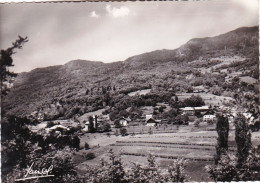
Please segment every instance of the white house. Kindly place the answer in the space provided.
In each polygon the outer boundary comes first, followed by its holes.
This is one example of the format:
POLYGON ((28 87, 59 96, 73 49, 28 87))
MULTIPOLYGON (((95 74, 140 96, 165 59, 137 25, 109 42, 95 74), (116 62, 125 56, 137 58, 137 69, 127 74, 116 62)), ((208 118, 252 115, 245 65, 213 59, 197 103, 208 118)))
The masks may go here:
POLYGON ((202 106, 200 107, 194 107, 194 110, 200 112, 205 112, 209 110, 209 106, 202 106))
POLYGON ((216 117, 215 115, 210 114, 208 115, 204 115, 203 117, 203 121, 207 122, 208 121, 212 121, 217 118, 216 117))
POLYGON ((81 129, 85 132, 88 132, 89 128, 89 124, 90 124, 88 120, 84 125, 85 125, 83 129, 81 129))
POLYGON ((181 110, 183 114, 194 115, 195 112, 194 107, 183 107, 185 108, 180 108, 180 110, 181 110))
POLYGON ((125 127, 129 125, 127 124, 131 121, 129 120, 131 119, 122 117, 119 119, 120 125, 125 127))

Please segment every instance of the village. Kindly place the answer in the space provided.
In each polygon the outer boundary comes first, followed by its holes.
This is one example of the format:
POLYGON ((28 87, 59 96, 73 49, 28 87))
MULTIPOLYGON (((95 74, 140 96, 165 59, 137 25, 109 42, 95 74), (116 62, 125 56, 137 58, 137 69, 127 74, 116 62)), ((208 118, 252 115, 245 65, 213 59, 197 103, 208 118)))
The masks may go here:
MULTIPOLYGON (((80 171, 86 171, 86 166, 95 166, 100 158, 107 158, 106 153, 111 147, 117 153, 121 154, 126 163, 129 163, 129 157, 145 165, 144 157, 150 153, 155 154, 162 167, 166 167, 171 161, 177 157, 182 157, 189 160, 189 175, 197 177, 197 180, 202 180, 209 181, 206 174, 203 173, 199 176, 197 176, 198 171, 192 166, 192 162, 196 161, 202 167, 213 161, 214 149, 217 136, 215 129, 218 115, 224 115, 228 120, 230 131, 230 143, 234 144, 235 136, 234 132, 235 128, 234 121, 238 114, 242 112, 252 130, 252 140, 253 144, 258 144, 260 139, 259 128, 259 122, 253 111, 233 104, 239 99, 215 95, 211 93, 203 86, 195 86, 192 92, 178 93, 172 97, 174 104, 170 101, 160 102, 153 106, 148 106, 140 107, 142 115, 137 118, 133 119, 124 115, 120 116, 115 119, 111 120, 109 114, 105 114, 106 108, 87 113, 81 116, 76 116, 72 119, 64 120, 45 121, 35 126, 31 126, 31 131, 41 134, 52 134, 56 137, 66 136, 66 134, 77 134, 80 140, 78 149, 73 158, 77 166, 80 171), (199 106, 189 106, 173 108, 179 101, 183 101, 194 97, 203 100, 203 105, 199 106), (176 113, 173 120, 169 122, 169 116, 162 114, 172 113, 176 113), (201 156, 195 153, 200 152, 201 156)), ((248 76, 243 76, 238 78, 241 84, 251 88, 251 91, 244 92, 242 97, 249 95, 253 95, 258 90, 259 82, 248 76)), ((151 90, 140 90, 140 91, 130 93, 131 97, 136 96, 140 96, 148 94, 151 90)), ((231 145, 229 152, 234 152, 235 146, 231 145)), ((127 113, 131 108, 126 109, 127 113)), ((224 82, 228 83, 229 79, 224 82)))
MULTIPOLYGON (((155 107, 148 106, 142 108, 142 116, 138 119, 132 120, 128 117, 123 116, 119 116, 116 120, 111 120, 108 114, 103 114, 106 109, 101 109, 96 111, 87 113, 81 116, 78 115, 71 119, 65 120, 57 120, 52 122, 53 124, 50 128, 46 128, 47 122, 43 122, 37 126, 32 127, 37 131, 44 128, 48 131, 58 128, 68 129, 69 127, 73 127, 80 126, 80 127, 84 133, 91 132, 90 125, 92 125, 96 132, 102 132, 104 124, 106 124, 108 129, 104 130, 107 132, 113 129, 124 127, 135 126, 141 125, 144 126, 155 127, 172 124, 175 125, 179 125, 178 122, 172 123, 162 117, 155 114, 158 109, 164 112, 170 111, 172 109, 168 102, 158 103, 155 107)), ((199 86, 194 86, 192 91, 188 91, 180 93, 176 93, 177 98, 183 100, 194 95, 202 97, 206 105, 195 107, 189 106, 185 107, 181 107, 177 109, 179 114, 186 117, 185 125, 189 125, 194 124, 195 121, 203 123, 216 123, 216 114, 219 112, 224 113, 228 118, 230 124, 233 123, 234 118, 237 116, 237 113, 242 112, 245 117, 249 120, 249 124, 253 125, 257 119, 255 119, 253 114, 244 108, 239 108, 235 105, 230 105, 230 103, 234 103, 235 99, 231 97, 226 97, 212 94, 205 86, 201 85, 199 86)), ((234 72, 226 74, 228 75, 225 78, 225 83, 231 83, 234 78, 238 79, 241 85, 251 87, 251 90, 243 92, 243 97, 252 97, 254 93, 259 91, 259 81, 249 76, 241 76, 243 72, 234 72)), ((148 90, 140 90, 136 92, 132 92, 127 95, 131 96, 140 96, 149 93, 151 89, 148 90)), ((38 120, 42 121, 43 115, 35 111, 29 116, 37 116, 38 120)), ((228 72, 225 70, 221 70, 221 72, 228 72)))

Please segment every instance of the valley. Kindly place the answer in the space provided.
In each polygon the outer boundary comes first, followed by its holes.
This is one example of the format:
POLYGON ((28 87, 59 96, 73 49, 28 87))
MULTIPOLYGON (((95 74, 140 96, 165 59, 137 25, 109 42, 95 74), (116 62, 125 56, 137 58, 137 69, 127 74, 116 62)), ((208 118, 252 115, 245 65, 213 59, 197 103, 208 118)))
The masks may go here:
MULTIPOLYGON (((214 181, 205 170, 205 165, 214 165, 219 138, 218 123, 227 123, 228 143, 227 154, 234 157, 238 150, 236 136, 237 121, 245 120, 245 129, 250 130, 250 139, 254 148, 260 148, 259 63, 258 26, 253 27, 243 27, 215 37, 207 38, 195 38, 175 50, 159 50, 130 57, 124 61, 107 63, 83 60, 74 60, 62 65, 53 66, 35 69, 29 72, 19 73, 9 93, 2 101, 2 109, 4 129, 15 128, 14 133, 21 133, 26 136, 28 143, 23 145, 36 154, 29 155, 36 159, 43 154, 48 155, 57 151, 62 154, 66 152, 60 161, 69 158, 66 165, 74 170, 83 181, 95 177, 93 172, 88 178, 86 174, 99 167, 100 173, 103 165, 108 169, 110 163, 100 163, 100 158, 110 162, 111 157, 108 152, 111 148, 116 157, 120 157, 126 170, 133 170, 134 163, 138 163, 142 168, 150 165, 146 158, 152 155, 155 159, 156 165, 163 175, 167 173, 169 165, 174 164, 175 160, 182 159, 186 161, 185 173, 190 181, 214 181)), ((14 143, 7 143, 2 146, 7 149, 14 143)), ((13 164, 10 158, 8 163, 13 164)))

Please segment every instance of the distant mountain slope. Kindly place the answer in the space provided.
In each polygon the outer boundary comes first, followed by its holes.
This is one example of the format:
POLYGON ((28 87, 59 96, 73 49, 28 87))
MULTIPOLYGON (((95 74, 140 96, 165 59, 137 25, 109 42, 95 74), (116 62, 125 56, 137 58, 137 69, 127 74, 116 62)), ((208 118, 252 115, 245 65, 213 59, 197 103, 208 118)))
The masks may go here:
POLYGON ((61 65, 35 69, 29 72, 21 73, 17 77, 13 87, 8 95, 3 101, 2 106, 3 112, 7 112, 8 114, 25 115, 37 110, 43 110, 46 108, 51 109, 51 104, 56 105, 60 101, 66 101, 71 108, 79 103, 86 106, 91 105, 89 99, 99 95, 101 87, 112 87, 116 88, 116 92, 132 87, 139 88, 145 88, 156 85, 170 85, 174 78, 179 82, 172 74, 194 68, 186 68, 182 65, 201 58, 206 60, 213 57, 238 55, 249 58, 258 58, 258 26, 254 27, 245 27, 211 38, 198 38, 192 39, 185 44, 178 48, 173 50, 159 50, 130 57, 123 62, 118 62, 108 63, 79 60, 70 61, 64 65, 61 65), (172 80, 167 80, 168 75, 172 77, 172 80), (91 90, 90 94, 87 93, 91 90))
POLYGON ((209 38, 210 37, 202 38, 198 38, 192 39, 177 49, 173 50, 158 50, 146 53, 131 57, 125 60, 126 66, 133 67, 138 67, 144 65, 153 64, 157 62, 165 62, 176 61, 174 62, 191 61, 196 59, 199 57, 205 57, 215 55, 213 56, 218 56, 224 54, 235 54, 239 52, 245 55, 253 54, 257 55, 258 53, 257 49, 258 41, 258 29, 259 31, 258 25, 254 27, 245 27, 239 28, 235 30, 215 37, 209 38))

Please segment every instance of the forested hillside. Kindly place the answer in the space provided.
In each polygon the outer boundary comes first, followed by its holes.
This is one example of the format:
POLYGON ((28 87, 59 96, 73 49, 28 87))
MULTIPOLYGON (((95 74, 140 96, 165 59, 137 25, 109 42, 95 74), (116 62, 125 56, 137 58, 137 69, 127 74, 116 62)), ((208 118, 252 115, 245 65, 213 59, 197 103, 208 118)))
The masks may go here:
POLYGON ((38 68, 28 72, 19 74, 9 94, 3 101, 2 105, 3 113, 8 114, 15 114, 19 116, 28 115, 35 111, 38 113, 47 114, 46 119, 61 118, 68 118, 108 106, 113 107, 118 102, 122 102, 121 98, 128 98, 127 93, 143 89, 152 89, 150 93, 170 92, 184 92, 188 91, 195 86, 204 85, 211 91, 215 90, 214 87, 219 86, 221 91, 227 73, 222 73, 221 70, 227 68, 233 71, 243 70, 243 74, 259 79, 259 67, 258 26, 253 27, 244 27, 215 37, 199 38, 192 39, 180 47, 174 50, 158 50, 131 57, 123 61, 108 63, 80 60, 73 60, 64 65, 53 66, 44 68, 38 68))

